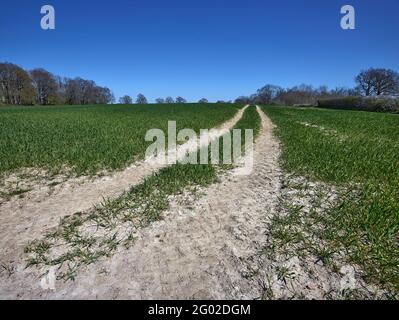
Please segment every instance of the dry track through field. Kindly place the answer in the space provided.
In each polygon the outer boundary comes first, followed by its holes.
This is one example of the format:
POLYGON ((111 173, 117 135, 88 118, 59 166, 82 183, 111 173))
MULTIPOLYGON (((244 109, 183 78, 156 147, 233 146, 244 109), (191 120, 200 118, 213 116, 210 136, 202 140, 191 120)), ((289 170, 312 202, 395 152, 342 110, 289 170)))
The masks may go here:
MULTIPOLYGON (((261 288, 246 280, 245 273, 247 269, 246 260, 263 247, 265 235, 265 212, 270 212, 276 205, 279 193, 281 172, 278 165, 279 145, 272 135, 272 123, 258 107, 262 122, 262 127, 255 146, 254 170, 248 175, 240 175, 236 169, 222 175, 220 182, 202 190, 203 195, 197 199, 189 198, 183 202, 177 199, 171 203, 171 208, 163 214, 164 218, 139 231, 139 237, 130 249, 120 249, 111 259, 103 259, 81 270, 74 281, 56 281, 56 290, 43 290, 40 285, 40 273, 34 268, 24 269, 23 248, 28 241, 41 236, 47 229, 56 225, 60 216, 89 208, 94 203, 101 199, 101 191, 108 190, 108 195, 115 195, 132 184, 132 180, 137 184, 150 171, 139 170, 140 178, 131 173, 128 180, 126 175, 117 174, 109 180, 101 181, 91 186, 80 186, 71 193, 67 190, 46 201, 17 209, 3 206, 0 210, 1 220, 2 262, 12 262, 1 275, 0 298, 58 298, 65 299, 82 298, 99 299, 104 298, 165 299, 169 298, 186 299, 194 299, 257 298, 261 288), (117 177, 123 180, 117 189, 117 177)), ((232 119, 220 129, 230 129, 242 117, 243 109, 232 119)), ((134 168, 129 168, 126 173, 134 172, 134 168)))
MULTIPOLYGON (((258 106, 258 112, 261 118, 261 128, 255 144, 253 171, 243 176, 243 166, 222 173, 218 183, 202 188, 196 193, 187 192, 170 198, 170 208, 162 214, 162 219, 138 230, 135 241, 130 248, 118 247, 112 256, 102 258, 91 264, 82 266, 73 281, 56 280, 53 287, 44 288, 49 278, 43 272, 56 271, 55 267, 40 269, 32 267, 26 268, 26 256, 23 251, 28 242, 40 237, 57 224, 60 217, 77 211, 90 209, 93 204, 101 200, 100 192, 108 192, 107 196, 115 196, 158 169, 158 167, 130 167, 125 171, 126 175, 118 173, 106 180, 100 178, 96 183, 79 185, 74 189, 63 189, 45 201, 28 203, 20 208, 7 204, 0 207, 0 233, 1 237, 0 270, 0 299, 210 299, 251 299, 266 298, 273 299, 312 298, 317 299, 350 297, 352 292, 363 298, 377 298, 385 296, 376 288, 365 284, 355 266, 344 265, 338 273, 319 263, 320 259, 312 255, 302 257, 290 251, 273 256, 268 254, 273 246, 272 218, 285 213, 280 200, 288 195, 293 202, 311 206, 310 200, 285 186, 285 174, 279 166, 280 145, 273 135, 273 123, 258 106)), ((238 114, 219 129, 220 134, 233 127, 244 113, 242 109, 238 114)))
MULTIPOLYGON (((43 231, 57 225, 60 218, 78 212, 83 212, 106 199, 115 198, 131 187, 139 184, 146 178, 166 166, 166 165, 152 159, 134 164, 125 169, 110 176, 101 177, 83 182, 77 182, 73 179, 64 183, 58 191, 52 194, 48 194, 48 188, 34 190, 22 198, 15 197, 0 205, 0 235, 1 245, 3 249, 0 256, 1 261, 5 260, 4 255, 15 255, 15 249, 23 247, 28 242, 43 235, 43 231)), ((244 107, 231 119, 220 126, 210 138, 221 136, 235 125, 241 118, 245 109, 244 107)), ((186 150, 191 151, 198 146, 189 142, 178 147, 177 155, 178 159, 185 155, 186 150)))
MULTIPOLYGON (((55 227, 61 218, 74 213, 86 211, 106 199, 115 198, 131 187, 139 184, 146 178, 166 166, 153 159, 149 159, 131 165, 124 170, 108 176, 99 177, 94 179, 70 179, 63 183, 54 190, 41 186, 29 192, 23 197, 14 197, 4 203, 0 203, 0 243, 2 249, 0 253, 0 266, 1 276, 22 270, 25 263, 23 250, 28 242, 41 237, 45 231, 55 227)), ((221 136, 233 128, 241 118, 247 106, 237 112, 235 116, 218 127, 210 134, 209 138, 213 139, 221 136)), ((177 159, 184 157, 187 153, 195 150, 198 146, 189 142, 178 146, 176 154, 177 159)), ((0 298, 2 291, 0 286, 0 298)))

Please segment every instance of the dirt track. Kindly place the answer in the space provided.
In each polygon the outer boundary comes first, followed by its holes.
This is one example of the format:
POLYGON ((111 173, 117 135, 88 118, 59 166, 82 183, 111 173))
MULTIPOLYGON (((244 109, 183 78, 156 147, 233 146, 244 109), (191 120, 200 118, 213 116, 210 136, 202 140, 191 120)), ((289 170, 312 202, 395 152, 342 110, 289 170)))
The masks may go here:
MULTIPOLYGON (((280 173, 277 163, 279 152, 278 143, 272 138, 272 124, 265 114, 259 110, 262 120, 262 129, 256 144, 254 170, 250 175, 242 176, 234 170, 223 176, 220 183, 203 190, 204 194, 198 201, 191 200, 189 205, 183 205, 176 199, 162 221, 154 223, 140 232, 139 238, 130 250, 121 250, 110 259, 102 260, 82 270, 74 282, 56 282, 56 290, 42 290, 37 271, 29 269, 22 270, 23 266, 17 254, 15 268, 10 276, 2 272, 1 298, 132 298, 140 299, 153 298, 255 298, 259 293, 259 288, 251 288, 243 276, 246 268, 243 261, 261 247, 264 236, 264 212, 274 206, 279 190, 279 177, 280 173)), ((49 203, 32 203, 35 210, 24 208, 14 211, 13 215, 5 216, 6 207, 1 208, 2 226, 2 257, 11 257, 7 252, 12 248, 21 249, 28 239, 32 239, 59 221, 55 212, 55 217, 50 214, 54 208, 50 206, 48 214, 41 212, 37 209, 49 203), (5 240, 6 231, 13 230, 5 240), (18 217, 19 226, 14 218, 18 217), (29 216, 22 216, 23 211, 29 216), (28 237, 23 235, 29 233, 28 237)), ((82 210, 96 202, 102 194, 95 184, 83 206, 69 195, 70 204, 65 198, 63 204, 68 213, 75 212, 78 207, 82 210)), ((241 116, 242 112, 222 127, 231 128, 241 116)), ((81 194, 88 185, 75 189, 75 195, 81 194)), ((113 183, 109 183, 108 191, 115 192, 113 183)), ((62 199, 66 194, 57 194, 55 198, 62 199)))
MULTIPOLYGON (((16 197, 0 205, 0 241, 1 245, 0 262, 6 269, 13 268, 23 268, 20 264, 23 254, 23 249, 28 242, 40 237, 44 231, 57 225, 60 218, 78 212, 88 210, 105 199, 116 197, 129 188, 140 183, 147 177, 159 170, 166 165, 150 159, 130 166, 124 170, 108 176, 82 182, 81 179, 72 179, 63 184, 56 192, 50 194, 48 188, 40 188, 29 193, 23 198, 16 197)), ((217 128, 211 139, 222 135, 239 121, 245 109, 243 107, 234 117, 217 128)), ((186 151, 195 147, 189 142, 178 147, 176 158, 184 157, 186 151)))
MULTIPOLYGON (((0 207, 1 221, 1 244, 0 299, 37 299, 255 299, 259 298, 282 299, 302 298, 315 299, 355 297, 368 298, 379 298, 385 296, 376 288, 365 284, 357 267, 344 264, 338 273, 319 263, 317 257, 311 255, 300 258, 295 254, 269 256, 265 253, 272 244, 270 218, 275 214, 284 214, 280 201, 284 195, 289 197, 291 202, 299 202, 306 206, 311 206, 310 200, 293 190, 285 190, 282 185, 285 177, 278 164, 281 148, 272 133, 273 126, 269 118, 258 108, 262 123, 261 131, 255 143, 253 172, 242 176, 242 167, 223 173, 219 182, 201 190, 199 194, 186 193, 172 198, 170 209, 163 213, 163 219, 139 230, 136 241, 130 249, 120 247, 112 257, 103 259, 80 269, 74 281, 55 281, 53 288, 44 289, 48 276, 43 277, 42 271, 35 268, 24 269, 25 265, 23 249, 28 241, 40 236, 57 222, 62 213, 30 211, 25 207, 12 211, 6 211, 4 207, 0 207), (287 277, 280 276, 282 269, 288 272, 287 277), (24 211, 26 216, 17 214, 24 211)), ((231 128, 242 115, 242 111, 223 128, 231 128)), ((67 212, 72 212, 75 207, 65 207, 67 212)), ((109 190, 114 190, 115 185, 111 182, 109 190)), ((94 199, 95 190, 90 192, 94 199)), ((31 204, 39 207, 42 203, 31 204)), ((89 201, 84 206, 92 206, 89 201)))

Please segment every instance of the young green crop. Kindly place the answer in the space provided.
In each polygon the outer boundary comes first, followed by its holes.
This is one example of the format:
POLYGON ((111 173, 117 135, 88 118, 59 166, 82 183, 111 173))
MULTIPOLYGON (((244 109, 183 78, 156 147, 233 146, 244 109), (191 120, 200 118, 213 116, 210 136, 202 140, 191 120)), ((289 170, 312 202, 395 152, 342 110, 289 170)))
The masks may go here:
POLYGON ((263 107, 266 112, 277 126, 276 132, 282 143, 282 165, 288 172, 340 186, 344 186, 348 192, 340 194, 340 199, 333 209, 325 213, 324 222, 327 226, 323 236, 335 250, 343 247, 350 261, 362 266, 367 278, 399 292, 399 119, 399 115, 319 109, 305 109, 282 107, 263 107))
POLYGON ((191 128, 198 132, 202 128, 212 128, 231 118, 238 110, 237 106, 229 104, 177 104, 165 105, 112 105, 78 106, 20 107, 0 107, 0 174, 15 171, 22 168, 42 168, 56 173, 64 167, 70 168, 76 174, 93 174, 104 169, 119 169, 139 158, 143 157, 148 144, 144 139, 146 131, 153 128, 162 129, 167 134, 167 120, 173 120, 177 122, 177 129, 191 128))
MULTIPOLYGON (((209 164, 186 164, 178 163, 163 169, 149 177, 142 183, 133 187, 118 198, 106 201, 100 206, 88 213, 78 213, 64 218, 56 229, 45 235, 44 239, 31 242, 24 251, 29 255, 28 266, 35 265, 62 265, 69 267, 60 271, 60 277, 66 280, 73 279, 78 268, 82 265, 93 263, 100 258, 111 256, 119 246, 129 247, 135 240, 134 233, 137 228, 145 227, 152 222, 160 219, 163 211, 168 209, 170 196, 178 195, 185 190, 191 191, 200 186, 206 186, 217 181, 218 171, 227 169, 228 167, 209 164), (67 252, 54 256, 52 249, 61 245, 67 252), (83 231, 88 226, 96 231, 91 235, 83 231), (116 230, 130 230, 130 232, 121 235, 116 230)), ((260 130, 260 118, 255 107, 249 107, 234 129, 254 129, 254 138, 260 130)))

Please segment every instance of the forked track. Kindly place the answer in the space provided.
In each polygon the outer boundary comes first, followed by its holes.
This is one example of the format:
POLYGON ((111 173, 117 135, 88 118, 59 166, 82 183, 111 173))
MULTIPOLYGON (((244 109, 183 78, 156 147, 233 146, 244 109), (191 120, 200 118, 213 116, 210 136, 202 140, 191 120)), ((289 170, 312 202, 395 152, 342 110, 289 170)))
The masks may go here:
POLYGON ((22 293, 24 298, 40 297, 47 298, 111 298, 160 299, 174 298, 179 299, 195 299, 256 298, 259 294, 259 288, 248 282, 243 274, 246 269, 244 262, 261 248, 265 239, 265 214, 275 208, 280 189, 280 170, 278 165, 279 145, 272 135, 272 123, 264 113, 258 108, 262 121, 262 127, 255 146, 254 170, 248 175, 238 175, 231 171, 221 178, 221 182, 203 190, 204 196, 186 206, 172 201, 171 209, 164 214, 165 218, 140 231, 138 239, 130 249, 117 252, 111 259, 104 259, 88 266, 78 274, 75 280, 66 283, 58 281, 56 291, 44 291, 26 279, 15 279, 13 294, 22 293))
MULTIPOLYGON (((13 265, 18 260, 18 268, 23 268, 22 261, 23 249, 27 243, 41 236, 45 231, 57 225, 61 217, 88 210, 105 199, 117 197, 124 191, 141 182, 147 177, 168 165, 150 160, 140 162, 130 166, 124 170, 116 173, 111 176, 102 177, 79 185, 66 185, 57 192, 40 201, 33 201, 29 195, 24 199, 13 199, 0 205, 0 241, 2 249, 0 256, 1 263, 5 265, 13 265)), ((227 131, 233 128, 242 116, 246 107, 238 111, 234 117, 217 127, 211 139, 222 135, 227 131)), ((191 150, 197 146, 189 145, 190 141, 178 147, 177 158, 186 155, 182 150, 191 150)))

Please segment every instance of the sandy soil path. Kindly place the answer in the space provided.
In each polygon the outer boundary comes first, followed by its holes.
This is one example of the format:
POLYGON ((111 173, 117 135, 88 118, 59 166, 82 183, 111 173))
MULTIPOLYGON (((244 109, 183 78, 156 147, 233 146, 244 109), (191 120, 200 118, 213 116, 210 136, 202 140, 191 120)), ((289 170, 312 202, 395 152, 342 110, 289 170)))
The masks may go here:
MULTIPOLYGON (((166 166, 152 159, 133 164, 126 169, 110 176, 106 176, 83 182, 73 179, 65 183, 54 194, 48 194, 43 190, 35 190, 23 198, 14 197, 10 201, 0 204, 0 271, 4 271, 1 266, 5 264, 6 268, 21 268, 21 266, 15 266, 16 257, 23 254, 22 250, 28 242, 41 236, 44 231, 57 225, 60 218, 77 212, 87 210, 107 198, 113 198, 118 196, 125 190, 140 183, 147 177, 166 166)), ((210 139, 223 135, 235 125, 242 117, 245 107, 237 112, 235 116, 221 125, 210 135, 210 139)), ((186 152, 195 150, 198 146, 189 142, 178 147, 176 155, 178 159, 184 156, 186 152)))
POLYGON ((197 201, 172 203, 171 209, 164 214, 164 219, 140 231, 138 239, 130 250, 122 249, 111 258, 102 260, 81 270, 74 282, 56 282, 56 290, 44 290, 40 288, 40 280, 33 274, 27 274, 22 278, 12 275, 8 280, 7 290, 2 296, 16 296, 20 298, 61 298, 120 299, 124 298, 135 299, 196 299, 257 298, 261 288, 246 280, 247 260, 262 248, 265 238, 265 212, 273 209, 276 204, 280 189, 280 178, 281 172, 278 166, 279 145, 272 135, 272 123, 262 111, 258 108, 262 121, 262 128, 255 146, 254 171, 246 176, 239 175, 233 170, 222 176, 221 182, 203 190, 204 194, 197 201))

